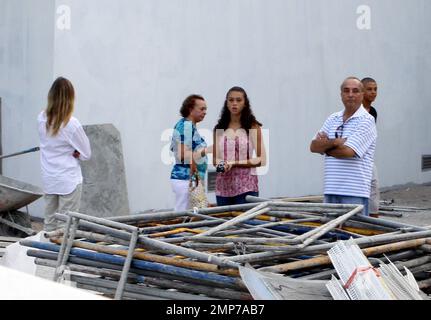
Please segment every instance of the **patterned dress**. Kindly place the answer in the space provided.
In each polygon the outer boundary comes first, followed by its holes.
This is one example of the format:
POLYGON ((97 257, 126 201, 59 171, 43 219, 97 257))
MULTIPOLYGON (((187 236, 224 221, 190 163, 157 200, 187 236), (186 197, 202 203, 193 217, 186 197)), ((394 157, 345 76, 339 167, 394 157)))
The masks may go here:
MULTIPOLYGON (((218 173, 216 179, 216 196, 227 197, 232 197, 249 192, 258 192, 258 178, 255 168, 245 168, 235 167, 225 173, 218 173)), ((245 130, 240 129, 233 135, 225 134, 231 130, 226 130, 219 142, 219 149, 223 155, 223 161, 238 161, 251 159, 254 149, 252 142, 245 130)))

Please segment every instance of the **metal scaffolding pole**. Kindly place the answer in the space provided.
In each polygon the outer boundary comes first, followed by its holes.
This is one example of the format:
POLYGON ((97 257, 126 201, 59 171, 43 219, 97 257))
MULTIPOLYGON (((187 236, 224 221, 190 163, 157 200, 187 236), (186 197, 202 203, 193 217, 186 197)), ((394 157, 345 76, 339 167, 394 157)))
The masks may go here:
POLYGON ((200 234, 195 235, 194 237, 199 237, 211 235, 218 232, 219 231, 224 230, 230 227, 234 226, 239 223, 244 222, 251 219, 255 217, 266 213, 270 210, 267 203, 263 203, 259 205, 228 221, 222 224, 212 228, 200 234))
MULTIPOLYGON (((184 277, 199 279, 215 282, 220 284, 224 284, 224 286, 234 288, 243 288, 244 286, 241 280, 239 279, 222 275, 209 273, 172 266, 156 263, 133 259, 132 264, 134 268, 176 275, 184 277)), ((125 257, 116 256, 108 254, 91 252, 82 249, 72 248, 70 253, 82 258, 115 264, 123 266, 125 261, 125 257)), ((59 252, 59 246, 54 244, 37 242, 38 241, 23 240, 19 242, 21 245, 50 251, 59 252)))
MULTIPOLYGON (((243 292, 226 289, 218 288, 201 284, 190 283, 146 276, 141 276, 134 273, 129 273, 129 280, 135 282, 167 289, 176 289, 186 293, 203 294, 208 296, 222 299, 245 300, 253 300, 250 294, 243 292)), ((94 267, 90 267, 77 264, 69 264, 68 266, 71 271, 83 273, 116 279, 121 278, 121 272, 114 270, 110 270, 94 267)), ((38 265, 49 267, 55 267, 55 262, 46 259, 36 258, 35 263, 38 265)))
MULTIPOLYGON (((357 244, 361 247, 367 247, 386 243, 390 243, 409 240, 417 239, 427 237, 431 237, 431 230, 425 231, 411 232, 388 236, 384 235, 380 235, 353 239, 353 242, 357 244)), ((245 254, 240 256, 233 256, 229 258, 232 260, 241 263, 250 262, 265 261, 274 259, 280 257, 287 257, 286 252, 260 252, 258 253, 245 254)), ((336 243, 327 243, 329 244, 316 245, 310 246, 301 250, 301 254, 312 254, 323 253, 327 251, 333 247, 336 243)))
MULTIPOLYGON (((169 253, 172 253, 196 259, 200 261, 213 263, 223 267, 237 268, 239 264, 229 260, 226 258, 220 258, 214 255, 185 248, 155 239, 152 239, 140 234, 137 241, 147 247, 169 253)), ((130 241, 131 237, 131 234, 125 231, 118 230, 100 224, 105 220, 113 223, 113 227, 118 222, 114 222, 100 218, 91 217, 91 220, 95 221, 99 221, 99 224, 92 222, 80 221, 84 227, 97 231, 115 236, 121 239, 130 241)), ((67 218, 63 215, 57 213, 55 217, 64 220, 67 218)), ((121 227, 124 229, 132 230, 132 226, 125 225, 121 227)), ((86 215, 79 214, 81 217, 86 215)))
POLYGON ((139 232, 138 228, 135 228, 132 233, 132 237, 131 238, 127 256, 125 261, 124 264, 120 279, 115 293, 115 299, 117 300, 121 300, 127 279, 134 253, 138 237, 138 232, 139 232))
MULTIPOLYGON (((149 221, 166 220, 170 218, 177 218, 194 212, 194 209, 191 209, 177 212, 173 211, 169 211, 153 213, 139 213, 131 216, 111 217, 106 219, 114 221, 133 224, 136 223, 149 221)), ((247 210, 252 208, 256 206, 255 202, 250 204, 244 204, 224 206, 207 208, 202 208, 198 210, 198 212, 205 215, 219 213, 237 211, 247 210)))
MULTIPOLYGON (((213 272, 233 276, 239 276, 238 269, 221 269, 213 264, 206 263, 181 259, 142 252, 134 252, 134 258, 138 259, 186 268, 210 272, 213 272)), ((110 246, 95 244, 87 242, 74 240, 73 246, 76 247, 104 253, 123 256, 127 256, 128 251, 117 248, 110 246)), ((54 240, 58 244, 62 243, 58 240, 54 240)), ((91 237, 87 239, 92 240, 91 237)))

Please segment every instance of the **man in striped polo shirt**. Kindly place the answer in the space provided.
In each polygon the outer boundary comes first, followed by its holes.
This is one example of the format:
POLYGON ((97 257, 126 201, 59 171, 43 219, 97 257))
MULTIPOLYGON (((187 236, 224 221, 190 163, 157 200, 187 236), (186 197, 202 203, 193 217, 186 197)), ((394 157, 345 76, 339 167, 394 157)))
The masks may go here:
POLYGON ((374 118, 368 113, 362 105, 364 88, 360 80, 354 77, 349 77, 342 82, 341 89, 341 96, 344 106, 344 110, 333 114, 327 118, 323 126, 311 143, 310 148, 311 152, 325 154, 324 194, 326 203, 364 204, 363 214, 368 216, 368 201, 370 194, 371 182, 377 134, 374 118))

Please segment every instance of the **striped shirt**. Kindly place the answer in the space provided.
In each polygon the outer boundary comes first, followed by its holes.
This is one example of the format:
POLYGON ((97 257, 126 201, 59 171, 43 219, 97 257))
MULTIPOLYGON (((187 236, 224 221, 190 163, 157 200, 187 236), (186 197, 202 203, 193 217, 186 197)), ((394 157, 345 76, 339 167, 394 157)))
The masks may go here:
POLYGON ((343 119, 344 110, 333 114, 326 120, 320 131, 326 133, 330 139, 334 139, 337 129, 342 138, 347 138, 345 146, 352 148, 356 155, 352 158, 339 159, 329 156, 325 156, 324 194, 329 195, 339 195, 361 197, 369 198, 374 160, 374 153, 376 145, 377 133, 374 118, 362 106, 343 124, 343 119), (340 126, 343 125, 341 132, 340 126))

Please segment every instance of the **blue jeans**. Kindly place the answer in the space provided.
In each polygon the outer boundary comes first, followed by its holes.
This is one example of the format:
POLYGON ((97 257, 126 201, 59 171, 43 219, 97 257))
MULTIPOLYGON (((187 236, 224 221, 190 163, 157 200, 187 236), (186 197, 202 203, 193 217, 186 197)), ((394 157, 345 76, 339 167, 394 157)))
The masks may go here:
POLYGON ((341 195, 330 195, 325 194, 324 197, 324 201, 325 203, 346 204, 360 204, 364 205, 364 208, 362 212, 362 215, 369 216, 369 199, 364 197, 343 196, 341 195))
POLYGON ((224 206, 231 205, 248 203, 246 200, 246 196, 249 195, 258 197, 260 193, 256 192, 248 192, 232 197, 226 197, 216 196, 217 206, 224 206))

